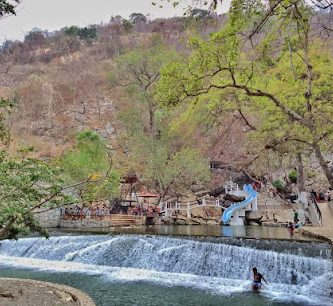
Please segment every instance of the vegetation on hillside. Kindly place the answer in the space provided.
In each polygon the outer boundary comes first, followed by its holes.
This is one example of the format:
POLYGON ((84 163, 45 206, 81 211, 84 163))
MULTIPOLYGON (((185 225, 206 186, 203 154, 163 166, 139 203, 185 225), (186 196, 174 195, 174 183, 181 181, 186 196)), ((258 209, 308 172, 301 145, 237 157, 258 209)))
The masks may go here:
POLYGON ((73 149, 60 158, 60 163, 64 172, 67 183, 76 185, 75 186, 74 190, 82 200, 90 202, 104 200, 111 200, 119 195, 119 190, 120 179, 118 174, 112 167, 112 153, 111 151, 97 133, 87 130, 89 131, 81 132, 77 137, 77 143, 73 149))
MULTIPOLYGON (((283 172, 284 180, 275 180, 274 184, 277 189, 284 189, 287 183, 297 183, 300 191, 305 189, 305 179, 312 179, 317 175, 308 161, 315 155, 330 187, 333 188, 333 174, 325 155, 332 151, 333 136, 332 69, 333 64, 331 39, 332 21, 324 9, 326 1, 300 1, 278 0, 269 4, 261 1, 233 0, 229 14, 218 16, 214 11, 220 1, 206 1, 203 8, 189 7, 187 16, 149 21, 142 13, 132 13, 129 20, 114 15, 107 24, 79 27, 71 25, 53 33, 36 29, 29 32, 23 41, 6 41, 0 49, 0 136, 1 142, 0 165, 0 239, 31 231, 45 232, 35 219, 34 212, 72 203, 91 203, 98 200, 111 200, 119 196, 121 177, 135 173, 141 183, 158 192, 161 199, 180 194, 194 187, 204 187, 211 181, 209 162, 217 161, 232 168, 244 169, 257 178, 264 175, 273 168, 283 172)), ((0 17, 15 13, 15 5, 21 1, 0 1, 0 17)), ((176 4, 180 1, 156 1, 176 4)))

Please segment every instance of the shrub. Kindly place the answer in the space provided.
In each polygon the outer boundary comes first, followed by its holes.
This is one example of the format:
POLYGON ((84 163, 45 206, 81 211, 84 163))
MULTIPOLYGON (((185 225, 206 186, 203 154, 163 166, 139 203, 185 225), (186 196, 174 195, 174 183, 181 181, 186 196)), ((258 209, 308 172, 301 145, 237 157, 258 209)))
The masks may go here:
POLYGON ((289 180, 293 183, 297 183, 297 171, 294 169, 290 171, 288 175, 289 180))
POLYGON ((285 185, 284 181, 283 181, 279 179, 278 180, 274 180, 272 183, 272 184, 278 191, 282 191, 284 189, 285 185))
POLYGON ((310 179, 312 179, 316 177, 316 172, 314 171, 310 171, 312 170, 306 172, 306 177, 310 179))

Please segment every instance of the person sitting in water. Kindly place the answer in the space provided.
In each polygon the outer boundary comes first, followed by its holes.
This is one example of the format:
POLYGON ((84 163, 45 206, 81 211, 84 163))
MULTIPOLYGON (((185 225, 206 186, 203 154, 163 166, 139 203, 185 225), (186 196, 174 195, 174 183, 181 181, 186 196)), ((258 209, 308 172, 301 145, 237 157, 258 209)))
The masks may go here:
POLYGON ((258 269, 254 267, 252 270, 253 270, 253 278, 252 289, 255 290, 260 290, 262 285, 261 280, 264 280, 265 283, 268 284, 266 280, 265 279, 262 274, 261 274, 256 270, 258 269))
POLYGON ((300 220, 298 219, 297 219, 295 224, 295 228, 299 228, 302 227, 302 224, 300 220))

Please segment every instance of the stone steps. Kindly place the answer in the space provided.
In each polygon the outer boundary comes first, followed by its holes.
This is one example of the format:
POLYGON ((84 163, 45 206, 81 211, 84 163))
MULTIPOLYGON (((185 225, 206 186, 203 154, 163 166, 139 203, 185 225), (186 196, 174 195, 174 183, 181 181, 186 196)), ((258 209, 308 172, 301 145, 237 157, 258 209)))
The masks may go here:
POLYGON ((128 215, 111 215, 110 217, 110 221, 113 227, 114 226, 125 226, 136 225, 137 223, 137 219, 142 219, 139 217, 128 215))

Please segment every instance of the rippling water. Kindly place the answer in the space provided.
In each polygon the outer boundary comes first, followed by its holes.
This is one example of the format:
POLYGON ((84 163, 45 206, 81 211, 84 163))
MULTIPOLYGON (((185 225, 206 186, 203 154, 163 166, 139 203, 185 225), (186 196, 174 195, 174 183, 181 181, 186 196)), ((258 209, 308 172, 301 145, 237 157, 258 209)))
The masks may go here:
POLYGON ((7 267, 16 267, 16 277, 27 268, 31 269, 28 274, 35 273, 35 277, 56 278, 61 282, 75 286, 77 282, 86 291, 91 294, 85 287, 95 288, 93 296, 99 305, 160 305, 205 305, 204 300, 211 300, 210 305, 265 305, 269 303, 307 305, 333 305, 333 265, 330 259, 309 257, 227 244, 217 241, 213 242, 193 239, 185 239, 160 236, 134 235, 117 235, 115 236, 71 236, 53 237, 48 240, 40 238, 29 238, 16 241, 3 241, 0 247, 1 274, 5 275, 12 271, 7 267), (265 277, 270 285, 264 287, 260 295, 253 295, 250 291, 251 268, 255 265, 265 277), (125 294, 135 302, 124 302, 122 295, 114 293, 122 286, 130 291, 125 294), (171 303, 173 296, 178 301, 183 290, 188 296, 188 301, 171 303), (66 282, 66 275, 77 280, 73 283, 66 282), (111 295, 114 299, 107 302, 111 295))

